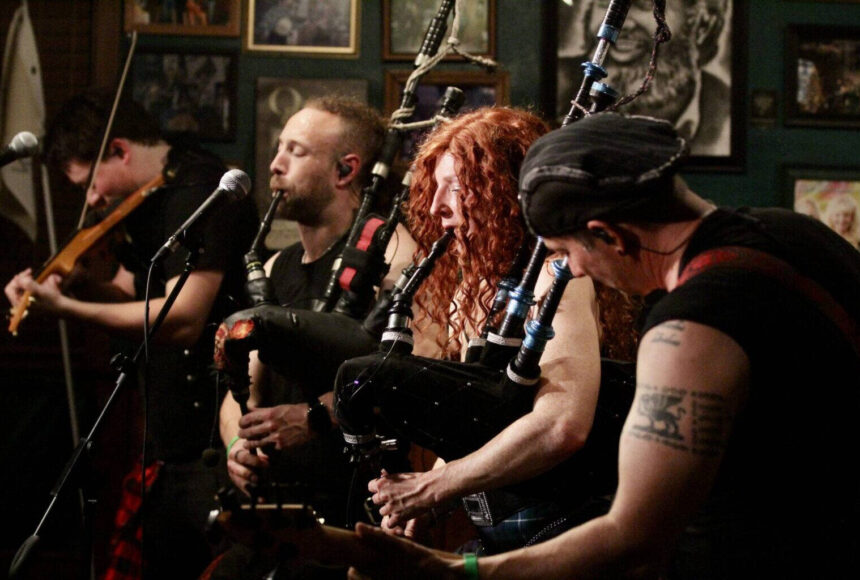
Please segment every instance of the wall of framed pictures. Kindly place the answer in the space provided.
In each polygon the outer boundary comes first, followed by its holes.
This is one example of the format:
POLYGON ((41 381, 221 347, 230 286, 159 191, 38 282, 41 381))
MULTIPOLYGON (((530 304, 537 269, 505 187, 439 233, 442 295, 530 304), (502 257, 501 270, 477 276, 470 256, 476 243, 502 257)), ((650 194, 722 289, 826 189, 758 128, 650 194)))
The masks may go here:
MULTIPOLYGON (((190 3, 126 0, 114 12, 113 34, 120 49, 111 57, 93 46, 93 79, 105 86, 118 77, 130 30, 137 30, 139 52, 187 52, 203 62, 229 54, 235 56, 235 77, 220 85, 218 98, 229 108, 223 128, 204 121, 206 145, 237 166, 255 168, 256 88, 259 78, 359 80, 367 84, 367 101, 383 110, 386 98, 386 77, 391 71, 407 69, 413 59, 415 22, 432 14, 439 0, 331 0, 283 2, 272 0, 220 0, 190 3), (174 12, 177 6, 200 6, 193 14, 174 12), (320 21, 333 22, 325 34, 312 25, 320 21)), ((860 21, 860 0, 714 0, 726 4, 725 30, 730 31, 729 49, 712 56, 708 69, 716 78, 727 78, 720 68, 731 71, 732 141, 728 150, 699 155, 700 164, 685 173, 691 186, 718 202, 739 205, 782 205, 780 183, 786 165, 847 167, 855 163, 851 153, 860 147, 860 133, 852 106, 858 91, 844 85, 856 76, 847 64, 840 65, 842 85, 823 85, 822 98, 839 98, 846 115, 832 108, 806 112, 794 106, 799 91, 808 89, 811 77, 798 76, 797 53, 805 43, 818 42, 815 31, 838 28, 843 36, 843 54, 853 51, 857 29, 849 24, 860 21)), ((507 77, 508 103, 533 107, 553 118, 560 105, 560 45, 570 45, 565 22, 558 19, 558 6, 562 1, 483 0, 471 2, 462 43, 473 53, 494 57, 507 77)), ((455 57, 439 64, 439 70, 457 74, 479 70, 455 57)), ((103 13, 106 3, 95 2, 93 9, 103 13)), ((569 5, 591 5, 581 0, 570 0, 569 5)), ((102 17, 102 36, 110 34, 102 17)))

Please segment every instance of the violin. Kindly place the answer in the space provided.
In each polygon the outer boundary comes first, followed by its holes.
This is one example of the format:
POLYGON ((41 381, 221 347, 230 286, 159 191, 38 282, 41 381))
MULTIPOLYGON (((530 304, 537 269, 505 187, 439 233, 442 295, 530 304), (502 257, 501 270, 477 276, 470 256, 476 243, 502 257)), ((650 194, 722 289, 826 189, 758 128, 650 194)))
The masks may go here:
MULTIPOLYGON (((36 283, 42 283, 52 274, 59 274, 63 276, 68 276, 80 258, 90 250, 120 222, 124 219, 134 210, 152 193, 164 184, 164 177, 160 174, 127 197, 108 214, 105 218, 95 225, 78 230, 65 246, 45 262, 36 278, 36 283)), ((17 336, 17 329, 26 314, 31 300, 31 293, 27 290, 23 295, 21 301, 11 311, 8 330, 13 336, 17 336)))

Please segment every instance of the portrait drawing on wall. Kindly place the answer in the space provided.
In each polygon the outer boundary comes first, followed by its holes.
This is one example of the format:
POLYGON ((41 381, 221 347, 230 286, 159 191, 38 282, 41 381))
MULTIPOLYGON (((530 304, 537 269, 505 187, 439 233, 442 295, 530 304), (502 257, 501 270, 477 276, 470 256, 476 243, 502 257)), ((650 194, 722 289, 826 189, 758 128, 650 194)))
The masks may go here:
MULTIPOLYGON (((679 132, 690 141, 692 156, 733 156, 734 129, 732 119, 734 112, 732 64, 732 18, 733 0, 681 0, 666 3, 666 20, 672 32, 672 39, 660 47, 658 65, 650 90, 622 108, 623 112, 664 118, 674 123, 679 132)), ((592 59, 597 42, 596 35, 606 13, 608 0, 558 0, 558 55, 557 114, 560 119, 568 112, 582 81, 582 62, 592 59)), ((653 35, 656 27, 651 0, 633 0, 623 28, 615 44, 611 46, 603 65, 609 76, 603 81, 623 96, 635 92, 646 76, 653 47, 653 35)))

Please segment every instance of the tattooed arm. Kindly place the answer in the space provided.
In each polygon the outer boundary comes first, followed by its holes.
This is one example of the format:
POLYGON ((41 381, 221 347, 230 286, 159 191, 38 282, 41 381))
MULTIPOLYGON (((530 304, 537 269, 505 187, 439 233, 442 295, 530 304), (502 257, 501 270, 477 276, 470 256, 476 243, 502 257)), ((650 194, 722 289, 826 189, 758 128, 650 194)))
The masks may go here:
MULTIPOLYGON (((549 541, 524 549, 479 559, 481 579, 558 578, 598 578, 605 577, 656 578, 675 541, 709 493, 731 431, 733 419, 746 396, 749 371, 749 360, 736 342, 713 328, 685 321, 670 321, 653 328, 642 338, 637 365, 637 393, 622 436, 619 458, 619 488, 610 512, 549 541)), ((420 578, 463 578, 462 562, 457 556, 426 552, 408 554, 420 578)), ((415 548, 394 540, 376 537, 372 530, 361 530, 368 544, 394 558, 384 558, 372 577, 389 578, 385 563, 415 548)))
POLYGON ((733 418, 746 395, 749 367, 748 359, 737 343, 724 334, 710 327, 686 321, 670 321, 653 328, 642 339, 637 362, 637 393, 622 435, 619 456, 619 487, 609 514, 591 521, 547 542, 529 548, 480 560, 480 578, 533 578, 654 577, 670 552, 675 540, 709 493, 731 431, 733 418))

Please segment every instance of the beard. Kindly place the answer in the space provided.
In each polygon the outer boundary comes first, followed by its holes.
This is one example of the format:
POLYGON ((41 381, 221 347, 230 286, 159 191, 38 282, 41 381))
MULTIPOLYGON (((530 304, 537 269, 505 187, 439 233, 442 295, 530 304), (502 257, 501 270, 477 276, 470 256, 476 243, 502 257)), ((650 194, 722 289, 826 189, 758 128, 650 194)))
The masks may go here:
POLYGON ((334 192, 326 188, 318 187, 300 192, 291 186, 284 189, 284 194, 276 212, 277 218, 293 221, 303 225, 314 226, 321 224, 323 211, 334 200, 334 192))
MULTIPOLYGON (((662 45, 658 57, 658 64, 648 90, 637 98, 623 107, 625 113, 642 114, 661 118, 676 123, 690 103, 695 93, 695 84, 699 73, 695 48, 687 38, 681 35, 676 35, 668 42, 662 45)), ((632 63, 619 64, 613 61, 611 49, 605 61, 609 84, 622 96, 636 92, 648 73, 650 53, 644 58, 632 63)))

